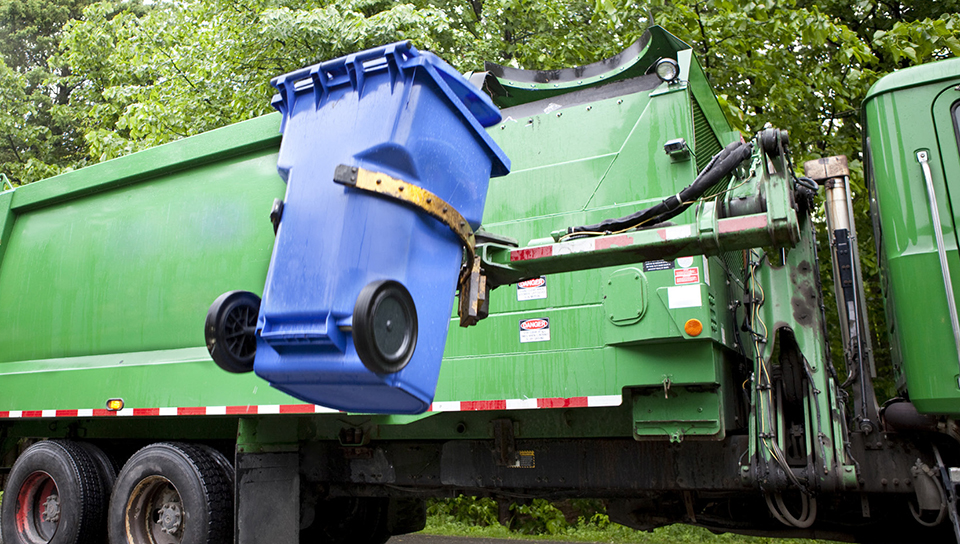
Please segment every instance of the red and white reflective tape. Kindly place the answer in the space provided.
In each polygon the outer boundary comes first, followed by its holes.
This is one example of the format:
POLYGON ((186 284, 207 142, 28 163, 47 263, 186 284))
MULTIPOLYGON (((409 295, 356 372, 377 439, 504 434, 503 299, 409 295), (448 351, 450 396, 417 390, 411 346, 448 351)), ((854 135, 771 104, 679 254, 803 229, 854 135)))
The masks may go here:
POLYGON ((538 398, 476 401, 441 401, 432 403, 429 412, 449 412, 472 411, 535 409, 599 407, 619 406, 622 402, 622 395, 608 395, 604 396, 589 396, 566 398, 538 398))
POLYGON ((624 247, 633 245, 634 241, 633 237, 625 235, 607 236, 593 238, 579 239, 556 244, 514 250, 510 251, 510 262, 532 260, 542 258, 609 249, 613 247, 624 247))
MULTIPOLYGON (((197 407, 137 408, 124 408, 118 411, 103 409, 43 410, 0 411, 0 419, 41 418, 100 417, 110 416, 119 417, 131 416, 139 417, 174 416, 216 416, 239 415, 339 413, 341 411, 314 404, 291 404, 285 405, 215 406, 197 407)), ((436 401, 429 407, 428 412, 449 412, 564 408, 620 406, 622 399, 622 395, 608 395, 565 398, 540 398, 472 401, 436 401)))

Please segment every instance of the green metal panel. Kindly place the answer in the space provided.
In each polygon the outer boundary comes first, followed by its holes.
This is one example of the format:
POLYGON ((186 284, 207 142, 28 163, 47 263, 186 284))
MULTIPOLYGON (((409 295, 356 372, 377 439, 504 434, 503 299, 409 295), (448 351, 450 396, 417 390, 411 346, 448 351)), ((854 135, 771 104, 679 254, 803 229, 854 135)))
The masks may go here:
POLYGON ((13 194, 14 190, 10 190, 0 193, 0 265, 2 265, 4 253, 7 247, 7 243, 14 224, 14 216, 12 208, 13 194))
POLYGON ((210 303, 221 293, 232 288, 260 292, 268 263, 273 233, 266 215, 273 198, 282 195, 283 186, 275 172, 275 151, 269 150, 185 171, 144 183, 120 188, 18 214, 0 274, 0 306, 4 307, 9 334, 0 339, 0 362, 157 350, 204 345, 201 323, 210 303))
POLYGON ((948 261, 955 291, 960 272, 955 225, 960 216, 960 162, 957 140, 950 114, 951 107, 960 97, 955 88, 960 81, 960 60, 954 59, 897 72, 880 80, 871 90, 863 108, 878 216, 876 221, 887 304, 889 333, 894 347, 894 362, 904 374, 910 399, 922 413, 960 414, 960 396, 958 358, 954 344, 924 178, 915 154, 923 149, 929 152, 948 261))
MULTIPOLYGON (((698 435, 719 440, 731 418, 721 416, 728 389, 719 389, 729 373, 723 352, 734 344, 723 270, 714 258, 712 269, 700 255, 682 261, 616 266, 546 276, 545 297, 526 299, 516 284, 497 288, 490 295, 491 316, 467 330, 451 325, 436 401, 557 398, 622 394, 625 388, 645 393, 624 396, 624 404, 633 405, 634 437, 667 439, 698 435), (695 270, 689 307, 670 302, 669 290, 678 286, 679 269, 695 270), (525 342, 520 323, 530 318, 549 321, 549 337, 525 342), (695 317, 705 325, 699 338, 684 334, 684 322, 695 317), (708 393, 684 393, 686 387, 707 387, 708 393), (663 383, 667 382, 675 393, 664 401, 663 383), (639 319, 619 319, 621 312, 640 313, 639 319), (691 424, 692 419, 711 419, 710 424, 691 424), (646 417, 648 408, 660 415, 646 417), (659 390, 659 397, 645 392, 659 390)), ((677 137, 702 147, 707 158, 731 132, 714 99, 709 117, 693 97, 692 88, 710 90, 699 68, 682 67, 692 80, 674 85, 637 83, 635 91, 604 97, 602 87, 595 90, 572 84, 566 94, 558 94, 546 85, 538 97, 531 86, 524 95, 524 105, 503 110, 505 120, 489 132, 512 159, 512 174, 491 180, 484 219, 486 230, 520 240, 522 244, 563 228, 627 214, 653 204, 685 187, 695 178, 700 157, 673 163, 662 145, 677 137), (726 128, 720 135, 712 129, 715 123, 726 128)), ((674 220, 678 223, 694 222, 693 209, 674 220)))
POLYGON ((273 115, 19 188, 0 196, 0 204, 12 202, 12 212, 0 214, 8 224, 0 241, 4 250, 0 276, 0 306, 6 333, 0 337, 0 410, 101 409, 108 397, 123 397, 128 407, 202 406, 297 403, 294 399, 273 390, 253 375, 235 376, 222 372, 208 359, 201 327, 209 304, 220 294, 233 288, 261 292, 274 238, 267 216, 273 199, 283 195, 284 185, 275 172, 279 116, 273 115))

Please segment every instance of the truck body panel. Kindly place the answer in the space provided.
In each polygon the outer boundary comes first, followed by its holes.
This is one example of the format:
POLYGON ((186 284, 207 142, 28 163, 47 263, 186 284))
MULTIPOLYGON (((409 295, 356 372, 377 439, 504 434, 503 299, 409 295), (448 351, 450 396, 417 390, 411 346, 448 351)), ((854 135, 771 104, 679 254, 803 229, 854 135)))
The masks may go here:
POLYGON ((915 154, 923 149, 929 153, 946 253, 954 286, 960 270, 960 258, 957 253, 958 186, 953 181, 960 170, 960 156, 953 113, 957 103, 957 61, 950 60, 895 73, 883 79, 871 89, 863 108, 876 208, 875 227, 888 311, 888 328, 894 351, 894 362, 903 374, 910 399, 921 412, 957 415, 960 411, 960 369, 947 307, 944 284, 930 218, 929 202, 921 167, 915 154))

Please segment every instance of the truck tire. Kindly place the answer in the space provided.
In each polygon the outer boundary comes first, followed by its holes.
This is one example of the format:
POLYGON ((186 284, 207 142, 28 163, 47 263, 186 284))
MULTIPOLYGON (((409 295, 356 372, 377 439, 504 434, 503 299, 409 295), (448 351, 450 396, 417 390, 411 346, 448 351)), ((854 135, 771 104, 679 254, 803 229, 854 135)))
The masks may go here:
POLYGON ((114 458, 99 447, 89 442, 76 442, 80 447, 84 449, 94 462, 97 468, 104 486, 104 494, 105 498, 104 505, 104 512, 109 501, 109 497, 116 479, 119 468, 114 458))
POLYGON ((230 465, 218 452, 206 446, 171 442, 152 444, 141 449, 128 460, 118 475, 110 502, 107 519, 110 544, 227 544, 233 540, 233 490, 225 468, 230 465))
POLYGON ((50 440, 36 443, 21 454, 13 465, 4 493, 6 498, 0 507, 3 542, 7 544, 101 544, 105 535, 105 514, 107 503, 107 494, 97 462, 79 444, 70 441, 50 440))
POLYGON ((316 504, 314 523, 300 531, 300 544, 384 544, 391 536, 387 527, 387 517, 388 499, 364 497, 360 498, 348 497, 341 497, 320 501, 316 504))

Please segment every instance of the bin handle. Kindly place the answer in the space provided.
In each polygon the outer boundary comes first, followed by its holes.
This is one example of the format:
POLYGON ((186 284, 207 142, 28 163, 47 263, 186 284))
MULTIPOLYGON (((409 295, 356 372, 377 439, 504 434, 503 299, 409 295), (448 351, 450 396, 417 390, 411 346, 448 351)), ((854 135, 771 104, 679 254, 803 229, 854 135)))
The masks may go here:
POLYGON ((481 263, 476 254, 476 243, 474 231, 464 217, 452 206, 429 190, 393 177, 383 173, 341 164, 335 170, 333 181, 339 184, 370 192, 409 204, 447 225, 460 240, 465 249, 466 261, 459 278, 460 302, 458 310, 461 328, 475 324, 484 317, 485 303, 487 296, 486 277, 481 271, 481 263))
POLYGON ((6 190, 11 190, 16 189, 9 180, 5 174, 0 173, 0 192, 4 192, 6 190), (3 186, 8 187, 8 189, 2 189, 3 186))

